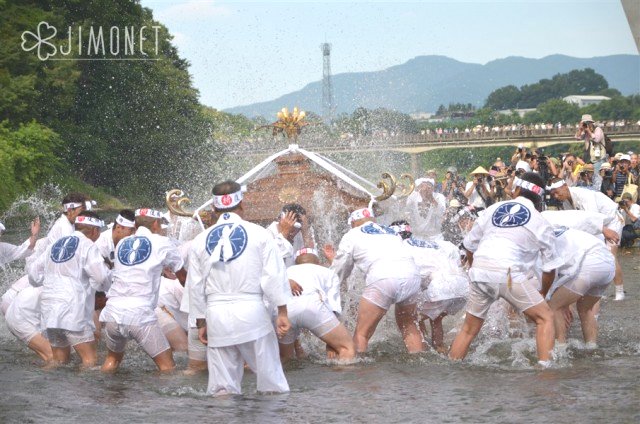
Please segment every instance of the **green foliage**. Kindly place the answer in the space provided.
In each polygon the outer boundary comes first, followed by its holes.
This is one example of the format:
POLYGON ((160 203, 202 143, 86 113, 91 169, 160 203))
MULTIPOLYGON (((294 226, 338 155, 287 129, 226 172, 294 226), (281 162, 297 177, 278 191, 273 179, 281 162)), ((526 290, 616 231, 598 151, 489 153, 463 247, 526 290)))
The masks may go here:
POLYGON ((4 209, 10 205, 13 200, 18 194, 34 190, 41 184, 55 177, 60 168, 60 161, 56 155, 61 147, 61 140, 55 132, 35 122, 21 124, 16 130, 9 128, 8 121, 3 121, 0 125, 0 179, 3 183, 3 192, 0 198, 0 209, 4 209))
POLYGON ((574 70, 564 74, 557 74, 551 79, 543 79, 536 83, 518 88, 512 85, 500 88, 494 91, 488 96, 485 107, 495 110, 533 108, 552 99, 561 98, 570 95, 584 95, 597 94, 609 89, 608 84, 604 77, 589 68, 582 70, 574 70))

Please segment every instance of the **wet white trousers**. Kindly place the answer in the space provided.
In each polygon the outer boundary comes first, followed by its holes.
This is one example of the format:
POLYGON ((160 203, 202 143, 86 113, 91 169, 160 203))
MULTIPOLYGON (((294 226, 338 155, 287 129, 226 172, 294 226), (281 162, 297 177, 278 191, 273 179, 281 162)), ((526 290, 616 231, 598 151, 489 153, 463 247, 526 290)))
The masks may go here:
POLYGON ((209 377, 207 393, 214 396, 228 394, 240 394, 245 362, 257 376, 257 392, 289 392, 289 387, 283 371, 279 355, 278 341, 274 331, 256 340, 236 345, 221 347, 208 347, 207 354, 209 377))

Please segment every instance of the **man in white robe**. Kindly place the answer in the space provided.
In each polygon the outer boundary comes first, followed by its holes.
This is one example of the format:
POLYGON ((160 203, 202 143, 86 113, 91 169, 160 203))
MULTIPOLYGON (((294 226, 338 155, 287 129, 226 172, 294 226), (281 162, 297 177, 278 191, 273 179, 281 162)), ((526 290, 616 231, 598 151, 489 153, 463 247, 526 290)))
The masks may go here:
POLYGON ((71 346, 81 358, 83 367, 93 367, 97 360, 97 352, 94 334, 93 314, 95 302, 95 294, 97 290, 105 290, 110 285, 110 272, 94 243, 98 238, 104 223, 96 214, 90 211, 83 211, 76 219, 74 232, 69 236, 63 237, 48 247, 44 254, 28 267, 29 282, 35 286, 43 286, 41 300, 42 316, 47 337, 52 347, 53 365, 69 363, 71 346))
POLYGON ((123 239, 117 245, 113 273, 113 282, 107 294, 108 300, 100 315, 100 321, 104 323, 106 344, 108 352, 102 367, 103 372, 115 372, 122 361, 128 339, 134 339, 153 360, 160 371, 172 371, 175 366, 170 346, 159 325, 154 311, 158 303, 160 280, 164 268, 168 268, 180 278, 184 280, 183 260, 178 250, 168 238, 161 235, 164 219, 161 212, 151 209, 137 209, 135 213, 136 233, 123 239))
POLYGON ((287 268, 295 264, 294 253, 306 246, 307 247, 314 247, 313 240, 309 226, 306 211, 301 205, 294 203, 284 205, 278 220, 271 223, 267 228, 274 238, 278 248, 287 268))
MULTIPOLYGON (((5 312, 5 321, 10 332, 23 342, 32 350, 37 353, 40 358, 48 365, 53 359, 53 355, 51 346, 48 339, 44 337, 41 316, 41 299, 42 287, 33 287, 27 283, 28 287, 23 288, 13 299, 5 312)), ((23 277, 28 280, 27 276, 23 277)))
POLYGON ((115 249, 120 240, 135 233, 135 214, 133 210, 127 209, 123 209, 119 213, 114 222, 112 227, 102 232, 96 244, 102 256, 112 265, 115 259, 115 249))
POLYGON ((219 218, 216 224, 193 240, 189 254, 188 281, 191 314, 195 316, 201 340, 208 345, 207 353, 209 376, 207 393, 214 396, 241 393, 241 383, 245 362, 256 374, 258 392, 288 392, 289 387, 283 372, 279 357, 277 337, 268 311, 262 299, 277 307, 276 330, 281 338, 290 328, 286 304, 291 294, 283 263, 272 236, 266 229, 242 219, 242 193, 240 185, 232 181, 226 181, 213 187, 213 204, 219 218))
POLYGON ((337 359, 343 361, 350 360, 355 357, 355 346, 353 340, 344 326, 338 319, 342 311, 340 295, 340 283, 336 274, 330 269, 320 265, 317 251, 312 248, 303 248, 295 253, 295 264, 287 269, 287 278, 300 286, 302 290, 300 295, 292 297, 287 304, 288 315, 291 322, 291 328, 280 341, 280 349, 281 357, 285 359, 292 359, 295 355, 294 343, 297 339, 301 329, 307 329, 327 344, 327 353, 330 359, 337 359))
MULTIPOLYGON (((31 255, 34 251, 36 241, 40 228, 40 221, 38 216, 32 221, 30 229, 31 231, 31 236, 20 245, 18 246, 8 243, 0 242, 0 268, 7 264, 16 260, 23 259, 31 255)), ((5 226, 0 222, 0 237, 5 230, 5 226)))
POLYGON ((462 360, 466 355, 471 343, 480 331, 492 303, 501 296, 518 311, 523 313, 536 323, 536 341, 539 366, 549 367, 554 343, 554 328, 553 313, 544 299, 555 277, 555 270, 564 263, 556 251, 552 228, 539 212, 543 208, 544 181, 537 173, 524 173, 521 178, 515 177, 513 185, 513 200, 503 201, 490 206, 476 221, 473 228, 463 241, 471 267, 469 273, 471 284, 465 320, 452 345, 449 354, 450 359, 462 360), (542 292, 538 291, 538 281, 534 271, 539 254, 541 258, 542 274, 542 292))
POLYGON ((442 223, 446 208, 446 200, 445 196, 434 191, 435 181, 430 178, 420 178, 415 181, 415 191, 408 196, 406 206, 407 218, 412 224, 412 228, 415 236, 422 240, 429 241, 436 241, 443 240, 442 229, 442 223))
POLYGON ((622 269, 619 262, 616 257, 624 223, 624 219, 620 212, 617 204, 603 193, 585 188, 581 187, 568 187, 565 181, 558 179, 553 179, 549 187, 550 193, 553 198, 562 202, 564 210, 581 210, 602 213, 605 217, 603 232, 610 250, 616 259, 616 271, 614 279, 615 293, 615 300, 619 301, 624 300, 625 296, 623 283, 624 281, 622 269))
POLYGON ((359 303, 357 322, 354 334, 354 342, 358 353, 366 352, 370 338, 372 337, 378 324, 392 304, 394 304, 396 321, 409 353, 416 353, 424 350, 422 336, 416 323, 416 308, 417 296, 420 290, 420 275, 411 255, 402 245, 402 240, 394 234, 392 230, 374 222, 373 212, 367 208, 352 211, 349 221, 352 228, 342 238, 336 253, 330 246, 325 247, 325 254, 332 263, 331 268, 338 276, 341 281, 346 281, 355 266, 365 274, 365 288, 359 303))

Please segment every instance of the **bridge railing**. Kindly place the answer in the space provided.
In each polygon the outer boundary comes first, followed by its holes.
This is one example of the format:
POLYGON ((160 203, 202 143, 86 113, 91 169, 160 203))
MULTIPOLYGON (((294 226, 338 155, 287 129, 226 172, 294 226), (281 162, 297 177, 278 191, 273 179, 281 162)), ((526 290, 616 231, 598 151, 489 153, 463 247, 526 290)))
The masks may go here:
MULTIPOLYGON (((302 134, 297 143, 302 147, 313 151, 332 150, 346 150, 352 148, 366 149, 371 148, 394 148, 443 145, 461 143, 487 143, 491 141, 511 141, 515 143, 535 140, 560 139, 565 139, 569 142, 573 141, 576 129, 572 127, 546 129, 525 128, 513 130, 485 131, 435 134, 414 134, 402 133, 382 135, 352 136, 337 136, 310 134, 302 134)), ((281 145, 284 149, 287 144, 287 140, 264 135, 258 135, 249 139, 223 142, 224 149, 230 153, 258 154, 267 153, 272 153, 278 150, 277 146, 281 145)), ((615 140, 616 135, 640 134, 640 125, 636 124, 621 126, 607 126, 603 127, 604 132, 615 140)))

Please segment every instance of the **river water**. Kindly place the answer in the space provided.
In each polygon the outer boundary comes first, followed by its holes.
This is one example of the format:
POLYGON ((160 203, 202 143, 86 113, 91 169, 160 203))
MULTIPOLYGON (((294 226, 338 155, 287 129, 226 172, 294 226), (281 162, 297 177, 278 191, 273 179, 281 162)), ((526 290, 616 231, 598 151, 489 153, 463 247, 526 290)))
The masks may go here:
MULTIPOLYGON (((186 376, 179 372, 168 375, 157 374, 153 362, 133 343, 129 344, 124 363, 115 375, 103 375, 94 370, 79 372, 77 358, 71 366, 51 371, 41 369, 39 359, 11 335, 0 318, 0 423, 130 422, 135 423, 187 422, 204 419, 210 422, 303 423, 307 422, 432 423, 461 422, 547 422, 560 423, 593 422, 640 423, 640 327, 637 322, 640 309, 640 285, 638 279, 638 249, 624 249, 619 255, 625 274, 627 300, 620 302, 612 301, 613 287, 609 289, 599 317, 600 327, 599 348, 587 351, 582 348, 580 328, 576 322, 572 327, 568 352, 560 357, 552 369, 541 371, 535 369, 535 344, 524 321, 509 325, 500 305, 496 304, 478 339, 472 346, 470 356, 463 363, 453 363, 433 352, 416 355, 405 354, 403 344, 390 318, 385 318, 373 339, 368 356, 354 365, 338 366, 325 363, 321 345, 305 335, 302 342, 310 358, 289 363, 284 369, 292 392, 279 395, 260 395, 255 392, 255 376, 247 372, 243 384, 244 395, 226 398, 212 398, 205 395, 207 375, 186 376)), ((1 293, 21 274, 21 263, 0 271, 1 293)), ((445 319, 445 341, 450 344, 463 318, 462 313, 445 319)), ((25 240, 27 231, 10 231, 1 238, 4 242, 25 240)), ((8 219, 8 228, 27 228, 21 219, 8 219)), ((178 369, 185 369, 187 355, 175 355, 178 369)), ((105 357, 104 345, 100 344, 100 361, 105 357)))

